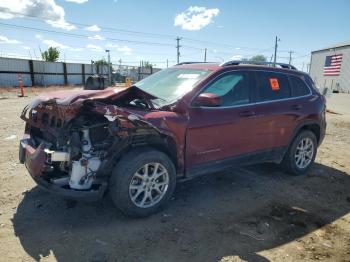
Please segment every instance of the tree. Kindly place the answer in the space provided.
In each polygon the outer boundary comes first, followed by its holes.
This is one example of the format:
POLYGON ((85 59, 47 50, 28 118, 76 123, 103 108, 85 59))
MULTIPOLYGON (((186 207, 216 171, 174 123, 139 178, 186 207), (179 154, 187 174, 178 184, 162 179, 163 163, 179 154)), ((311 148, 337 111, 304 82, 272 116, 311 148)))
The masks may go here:
POLYGON ((251 61, 262 62, 266 62, 267 60, 267 58, 263 55, 257 55, 253 56, 250 60, 251 61))
POLYGON ((58 60, 60 53, 58 49, 54 47, 49 47, 48 50, 45 51, 41 53, 42 57, 42 59, 48 62, 56 62, 58 60))
POLYGON ((153 65, 149 62, 147 61, 143 61, 143 67, 146 68, 151 68, 155 65, 153 65))
POLYGON ((106 65, 107 67, 108 63, 104 58, 99 60, 98 60, 93 63, 97 66, 101 66, 106 65))

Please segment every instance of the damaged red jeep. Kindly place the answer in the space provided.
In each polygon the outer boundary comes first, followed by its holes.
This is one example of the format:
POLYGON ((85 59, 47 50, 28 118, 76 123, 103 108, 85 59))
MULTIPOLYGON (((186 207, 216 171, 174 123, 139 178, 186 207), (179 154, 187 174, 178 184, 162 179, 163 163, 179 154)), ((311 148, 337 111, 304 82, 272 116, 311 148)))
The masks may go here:
POLYGON ((86 90, 62 91, 41 95, 24 108, 21 118, 26 122, 25 134, 20 143, 19 157, 37 184, 48 191, 67 197, 89 200, 100 199, 108 192, 116 206, 129 216, 140 217, 152 214, 168 201, 174 191, 177 182, 202 174, 215 172, 232 167, 264 162, 271 162, 280 164, 293 174, 303 174, 309 169, 315 158, 317 149, 325 134, 325 101, 309 76, 289 65, 279 64, 274 66, 232 61, 220 65, 212 63, 183 63, 150 76, 127 89, 110 88, 98 91, 86 90))

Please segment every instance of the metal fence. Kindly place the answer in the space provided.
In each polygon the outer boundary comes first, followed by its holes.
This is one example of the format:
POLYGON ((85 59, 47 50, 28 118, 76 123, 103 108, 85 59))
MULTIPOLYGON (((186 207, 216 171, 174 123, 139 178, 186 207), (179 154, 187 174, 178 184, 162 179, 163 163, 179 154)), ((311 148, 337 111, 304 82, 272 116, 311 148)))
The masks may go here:
POLYGON ((135 82, 143 79, 148 76, 157 72, 161 70, 161 68, 147 67, 139 66, 121 65, 113 64, 113 66, 115 70, 113 70, 113 80, 116 82, 124 81, 126 77, 131 78, 133 82, 135 82))
MULTIPOLYGON (((47 62, 43 61, 0 57, 0 87, 11 87, 19 85, 19 79, 23 80, 23 86, 39 86, 62 85, 84 85, 88 77, 93 74, 100 74, 108 77, 108 65, 102 65, 99 66, 87 64, 56 62, 47 62)), ((113 65, 114 68, 112 76, 112 80, 115 82, 125 82, 126 77, 131 78, 133 83, 161 70, 160 68, 130 66, 126 65, 113 65)))
POLYGON ((94 73, 99 73, 108 76, 108 65, 103 65, 99 66, 88 64, 69 63, 57 62, 49 62, 33 60, 10 58, 6 58, 0 57, 0 87, 5 87, 18 86, 19 80, 21 78, 23 82, 23 86, 38 86, 61 85, 83 85, 88 77, 94 73))

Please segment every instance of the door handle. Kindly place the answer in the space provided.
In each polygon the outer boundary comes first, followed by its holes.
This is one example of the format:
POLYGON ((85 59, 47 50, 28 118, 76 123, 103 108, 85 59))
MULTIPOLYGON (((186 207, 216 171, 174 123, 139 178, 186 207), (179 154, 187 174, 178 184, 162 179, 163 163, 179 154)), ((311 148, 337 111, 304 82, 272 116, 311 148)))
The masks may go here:
POLYGON ((250 117, 255 115, 255 112, 253 111, 243 111, 239 113, 239 116, 244 117, 250 117))
POLYGON ((298 110, 302 109, 302 105, 296 104, 294 105, 292 105, 291 108, 293 110, 298 110))

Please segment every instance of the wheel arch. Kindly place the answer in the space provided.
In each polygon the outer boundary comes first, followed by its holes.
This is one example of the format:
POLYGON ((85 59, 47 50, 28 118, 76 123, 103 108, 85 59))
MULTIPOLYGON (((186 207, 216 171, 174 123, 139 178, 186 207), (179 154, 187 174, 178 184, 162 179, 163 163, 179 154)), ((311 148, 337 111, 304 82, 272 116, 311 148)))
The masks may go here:
POLYGON ((294 140, 299 134, 301 132, 304 130, 308 130, 314 133, 316 137, 318 145, 320 143, 321 135, 321 129, 320 124, 316 121, 308 120, 310 121, 305 121, 301 123, 295 128, 290 140, 282 155, 282 157, 276 162, 279 163, 283 160, 285 156, 292 144, 294 140))
POLYGON ((297 135, 304 130, 308 130, 314 133, 316 137, 317 141, 318 145, 319 144, 321 137, 321 129, 320 124, 316 121, 307 121, 302 123, 296 128, 296 129, 294 133, 293 138, 290 143, 294 140, 297 135))
POLYGON ((144 135, 135 137, 131 137, 125 141, 121 148, 116 152, 108 162, 110 168, 105 168, 108 170, 112 170, 117 163, 126 155, 133 150, 142 149, 154 149, 166 154, 173 163, 175 167, 177 173, 179 169, 179 163, 177 153, 177 149, 176 144, 173 138, 169 136, 165 135, 151 134, 153 135, 144 135))

